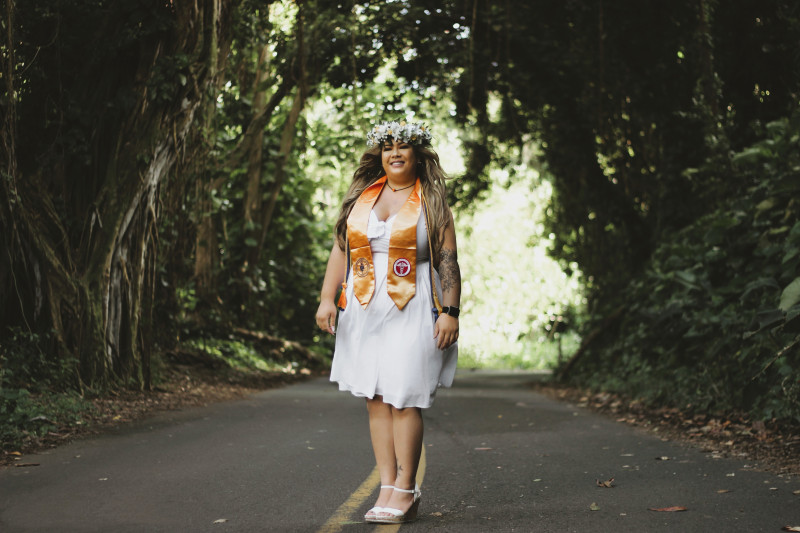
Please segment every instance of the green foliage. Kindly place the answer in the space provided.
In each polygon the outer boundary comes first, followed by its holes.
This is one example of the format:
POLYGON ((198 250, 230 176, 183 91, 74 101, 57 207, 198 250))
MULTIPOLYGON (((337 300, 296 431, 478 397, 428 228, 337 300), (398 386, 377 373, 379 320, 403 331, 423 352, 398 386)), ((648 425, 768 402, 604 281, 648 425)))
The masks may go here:
POLYGON ((53 388, 62 388, 69 387, 71 382, 75 377, 77 369, 76 362, 68 359, 56 359, 48 356, 51 346, 51 339, 47 336, 26 331, 21 328, 10 328, 0 345, 0 386, 16 389, 29 389, 38 391, 53 388))
POLYGON ((277 361, 266 358, 250 344, 240 340, 210 338, 206 339, 190 339, 183 344, 183 348, 193 351, 201 351, 228 367, 246 371, 287 371, 297 366, 296 362, 277 361))
POLYGON ((319 280, 317 273, 324 272, 331 234, 328 228, 315 218, 313 211, 313 198, 317 191, 317 182, 308 177, 298 165, 292 169, 284 190, 292 192, 282 195, 268 239, 261 275, 264 283, 261 289, 252 288, 254 294, 259 294, 251 308, 263 314, 267 329, 288 338, 307 340, 314 332, 313 318, 318 304, 319 280))
POLYGON ((92 403, 73 392, 65 393, 53 393, 47 392, 34 395, 26 389, 15 389, 3 387, 0 390, 0 450, 5 451, 19 450, 23 445, 33 440, 39 439, 60 428, 84 425, 93 414, 95 409, 92 403))
POLYGON ((473 213, 460 213, 456 215, 462 282, 462 314, 460 320, 459 358, 461 366, 476 367, 538 369, 551 368, 556 365, 561 354, 571 354, 579 345, 577 312, 583 308, 579 272, 565 273, 554 259, 548 256, 548 249, 552 242, 545 232, 543 217, 551 192, 550 181, 533 172, 516 169, 513 183, 503 183, 501 169, 491 169, 490 174, 494 179, 485 201, 475 208, 473 213))
POLYGON ((17 449, 29 440, 39 438, 60 427, 83 424, 85 416, 92 411, 93 405, 74 392, 61 392, 74 378, 76 370, 74 362, 64 361, 54 361, 46 356, 48 342, 47 338, 15 328, 4 340, 0 348, 0 449, 8 451, 17 449))
MULTIPOLYGON (((657 247, 644 273, 633 280, 615 301, 625 305, 625 316, 617 328, 609 329, 573 375, 574 380, 597 387, 626 393, 654 403, 665 403, 703 411, 743 410, 760 419, 800 419, 800 290, 800 203, 800 156, 796 148, 800 133, 800 114, 768 124, 762 140, 732 155, 730 172, 725 177, 739 192, 693 223, 669 236, 657 247)), ((719 174, 719 166, 714 162, 695 171, 698 179, 719 174)))
POLYGON ((181 91, 187 84, 190 75, 189 70, 191 61, 189 57, 183 54, 176 54, 171 56, 160 57, 151 72, 147 81, 148 89, 147 95, 151 102, 159 104, 165 104, 176 100, 181 91))

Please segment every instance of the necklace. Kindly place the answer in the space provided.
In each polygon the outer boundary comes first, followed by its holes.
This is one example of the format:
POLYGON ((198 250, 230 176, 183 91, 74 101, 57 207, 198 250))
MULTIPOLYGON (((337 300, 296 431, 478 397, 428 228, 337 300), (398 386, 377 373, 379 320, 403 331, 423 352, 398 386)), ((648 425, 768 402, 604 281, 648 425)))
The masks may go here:
POLYGON ((415 183, 413 183, 407 186, 399 188, 395 188, 390 185, 389 184, 387 180, 387 187, 388 187, 393 191, 391 192, 396 192, 404 190, 409 188, 415 185, 415 183))

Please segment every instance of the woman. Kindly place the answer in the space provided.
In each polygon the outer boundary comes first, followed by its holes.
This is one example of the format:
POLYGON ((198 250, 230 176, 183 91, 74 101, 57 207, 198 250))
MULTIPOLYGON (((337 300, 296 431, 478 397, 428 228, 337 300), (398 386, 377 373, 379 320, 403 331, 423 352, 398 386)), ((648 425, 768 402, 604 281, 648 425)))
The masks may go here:
POLYGON ((421 124, 391 122, 378 125, 368 135, 369 149, 363 154, 335 225, 336 242, 331 250, 315 321, 320 328, 334 335, 337 309, 335 297, 340 282, 344 293, 338 302, 341 312, 330 380, 356 396, 366 398, 372 444, 381 479, 381 490, 375 505, 364 517, 368 522, 399 523, 415 519, 421 494, 414 482, 422 450, 423 424, 421 410, 431 406, 437 386, 451 386, 456 367, 460 281, 453 217, 446 202, 444 176, 437 154, 430 148, 431 133, 421 124))

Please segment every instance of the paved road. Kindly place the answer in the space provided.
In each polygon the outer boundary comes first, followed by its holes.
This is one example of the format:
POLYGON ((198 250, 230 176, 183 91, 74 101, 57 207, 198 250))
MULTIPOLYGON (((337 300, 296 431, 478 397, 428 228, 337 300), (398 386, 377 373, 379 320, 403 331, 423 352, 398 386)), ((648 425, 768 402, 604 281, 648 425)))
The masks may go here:
MULTIPOLYGON (((24 457, 40 467, 0 469, 0 532, 374 532, 397 532, 398 526, 373 526, 358 521, 375 496, 378 482, 373 467, 363 402, 337 391, 324 378, 257 394, 245 400, 162 415, 99 438, 82 440, 41 455, 24 457)), ((427 411, 420 520, 401 527, 402 531, 473 532, 724 532, 779 531, 783 525, 800 525, 800 480, 756 471, 744 460, 715 459, 709 454, 674 444, 567 404, 554 402, 532 392, 528 386, 535 376, 526 374, 469 373, 458 375, 455 389, 441 391, 433 408, 427 411), (667 513, 647 509, 683 505, 688 511, 667 513), (615 477, 615 489, 597 488, 596 481, 615 477)))

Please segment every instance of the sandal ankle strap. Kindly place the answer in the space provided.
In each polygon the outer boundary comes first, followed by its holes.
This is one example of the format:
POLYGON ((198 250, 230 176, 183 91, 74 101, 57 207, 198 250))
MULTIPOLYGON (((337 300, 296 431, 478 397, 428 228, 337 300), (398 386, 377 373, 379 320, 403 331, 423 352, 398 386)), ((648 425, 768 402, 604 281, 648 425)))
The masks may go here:
POLYGON ((382 485, 381 484, 380 489, 384 489, 389 488, 395 489, 396 488, 392 485, 382 485))

